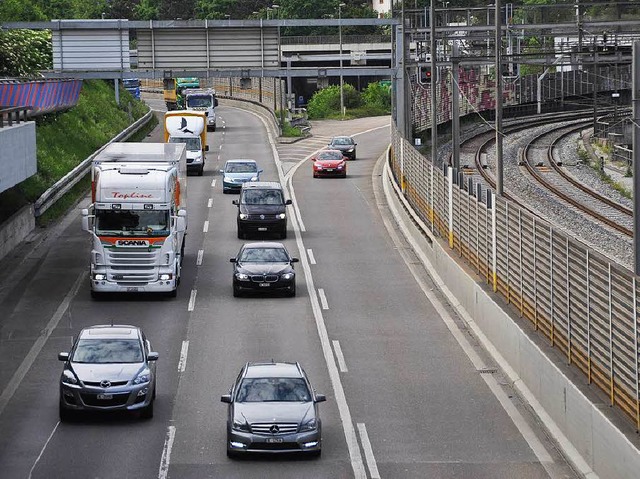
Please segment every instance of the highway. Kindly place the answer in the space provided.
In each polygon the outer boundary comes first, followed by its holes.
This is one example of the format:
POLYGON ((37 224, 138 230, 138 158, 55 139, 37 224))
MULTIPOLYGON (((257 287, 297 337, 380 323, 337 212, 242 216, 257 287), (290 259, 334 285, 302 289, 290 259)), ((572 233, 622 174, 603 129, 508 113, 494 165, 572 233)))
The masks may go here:
MULTIPOLYGON (((176 299, 131 295, 92 301, 87 278, 89 238, 80 228, 79 209, 87 205, 88 198, 41 238, 37 248, 25 248, 0 263, 7 273, 0 281, 0 477, 6 478, 366 478, 571 478, 576 477, 485 352, 445 302, 394 225, 380 191, 380 158, 389 143, 389 118, 375 118, 346 122, 329 122, 314 129, 314 138, 289 145, 277 145, 270 140, 262 120, 252 113, 221 105, 218 110, 218 131, 209 134, 210 149, 203 177, 188 177, 189 232, 181 286, 176 299), (320 459, 282 457, 227 459, 225 452, 226 405, 220 402, 246 360, 299 360, 319 393, 327 394, 327 402, 320 405, 323 419, 323 453, 320 459), (58 423, 59 352, 69 350, 73 335, 86 326, 109 323, 141 325, 158 354, 158 392, 154 418, 146 421, 130 415, 91 415, 71 423, 58 423), (264 170, 262 180, 290 181, 289 234, 285 246, 299 259, 297 297, 232 297, 230 259, 243 243, 236 236, 236 207, 230 203, 238 195, 223 195, 219 168, 230 158, 254 158, 264 170), (356 135, 359 159, 349 163, 347 179, 313 179, 308 154, 325 145, 332 133, 356 135)), ((161 131, 156 128, 147 141, 161 141, 161 131)), ((158 100, 148 102, 160 110, 158 100)))

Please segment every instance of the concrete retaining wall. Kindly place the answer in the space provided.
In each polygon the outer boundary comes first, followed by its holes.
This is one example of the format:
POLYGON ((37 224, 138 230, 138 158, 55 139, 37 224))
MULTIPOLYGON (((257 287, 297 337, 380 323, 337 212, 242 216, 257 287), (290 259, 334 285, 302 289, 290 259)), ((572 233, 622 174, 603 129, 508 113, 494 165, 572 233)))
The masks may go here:
POLYGON ((23 208, 19 212, 15 214, 0 227, 0 259, 7 255, 11 250, 17 246, 32 232, 35 227, 35 218, 32 204, 23 208))
MULTIPOLYGON (((479 282, 465 271, 450 255, 450 251, 436 238, 427 235, 416 227, 414 223, 421 223, 417 217, 408 215, 405 210, 406 203, 402 202, 391 186, 391 174, 384 174, 386 198, 396 211, 399 224, 416 249, 418 255, 449 300, 510 379, 523 398, 531 405, 577 471, 585 477, 608 479, 634 479, 640 477, 640 457, 638 436, 628 429, 628 437, 602 412, 609 410, 607 405, 593 403, 529 337, 525 331, 479 282)), ((423 230, 430 230, 424 224, 423 230)))

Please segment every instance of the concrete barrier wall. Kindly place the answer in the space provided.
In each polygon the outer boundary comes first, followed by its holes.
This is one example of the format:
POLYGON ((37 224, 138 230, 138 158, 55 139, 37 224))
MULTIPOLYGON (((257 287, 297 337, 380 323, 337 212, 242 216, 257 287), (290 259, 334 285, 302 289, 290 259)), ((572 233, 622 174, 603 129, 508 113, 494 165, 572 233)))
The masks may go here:
POLYGON ((501 305, 495 302, 493 296, 450 255, 447 246, 425 233, 428 229, 425 224, 422 231, 414 225, 421 223, 417 216, 407 214, 408 206, 390 185, 393 180, 391 174, 384 174, 384 181, 387 185, 385 193, 403 231, 412 241, 418 255, 449 300, 510 379, 519 394, 530 404, 563 451, 566 457, 580 474, 591 479, 598 477, 605 479, 634 479, 640 477, 639 437, 630 430, 626 436, 607 416, 608 405, 593 402, 573 383, 529 336, 501 305))
POLYGON ((24 207, 5 222, 0 229, 0 259, 7 255, 10 251, 22 242, 31 232, 35 227, 35 218, 32 205, 24 207))
POLYGON ((23 181, 33 175, 37 172, 36 139, 36 131, 35 122, 29 121, 0 128, 0 178, 0 192, 4 191, 23 181))

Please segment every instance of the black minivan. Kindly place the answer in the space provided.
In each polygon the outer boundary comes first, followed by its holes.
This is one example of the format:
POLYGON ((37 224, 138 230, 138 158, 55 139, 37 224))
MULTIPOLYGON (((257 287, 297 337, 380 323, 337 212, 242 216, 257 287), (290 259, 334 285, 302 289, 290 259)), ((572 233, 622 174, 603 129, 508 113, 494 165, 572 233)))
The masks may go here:
POLYGON ((275 234, 282 239, 287 237, 287 224, 286 205, 292 204, 290 199, 285 200, 282 186, 277 182, 249 182, 243 184, 240 191, 240 198, 231 202, 238 206, 237 227, 237 238, 247 238, 248 234, 275 234))

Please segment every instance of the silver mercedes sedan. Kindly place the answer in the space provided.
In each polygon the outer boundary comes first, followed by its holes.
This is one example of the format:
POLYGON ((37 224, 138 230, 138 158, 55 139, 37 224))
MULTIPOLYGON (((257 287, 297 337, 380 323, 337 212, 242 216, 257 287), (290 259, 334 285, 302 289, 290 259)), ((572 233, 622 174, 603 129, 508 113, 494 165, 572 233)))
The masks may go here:
POLYGON ((142 418, 153 418, 153 405, 156 394, 156 363, 159 353, 151 351, 151 345, 140 328, 126 325, 97 325, 83 329, 76 339, 70 352, 60 352, 57 358, 65 363, 60 382, 59 416, 61 421, 69 421, 77 411, 111 411, 120 410, 139 411, 142 418))
POLYGON ((254 363, 244 365, 229 394, 221 396, 222 403, 229 403, 227 425, 227 456, 232 457, 247 453, 288 453, 299 452, 320 457, 322 444, 321 425, 318 403, 326 400, 324 395, 315 393, 304 371, 298 363, 272 362, 254 363))

